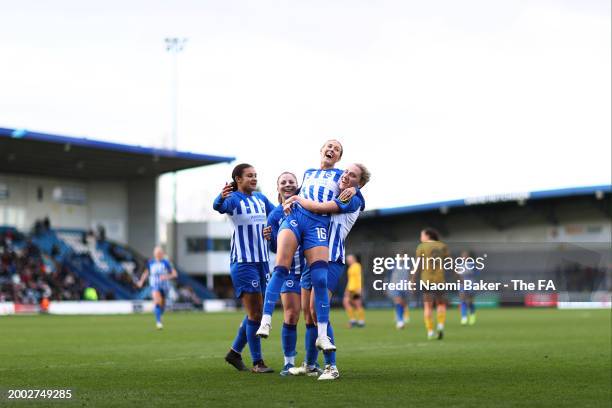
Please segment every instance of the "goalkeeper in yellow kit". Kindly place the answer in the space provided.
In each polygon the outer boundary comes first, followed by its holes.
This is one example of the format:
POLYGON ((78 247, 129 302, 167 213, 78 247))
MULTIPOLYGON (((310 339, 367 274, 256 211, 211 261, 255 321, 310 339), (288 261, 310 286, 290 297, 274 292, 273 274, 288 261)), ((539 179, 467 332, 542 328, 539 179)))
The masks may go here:
POLYGON ((343 305, 349 318, 349 323, 350 327, 365 327, 365 314, 362 299, 362 268, 358 258, 354 255, 348 255, 346 259, 348 267, 347 272, 347 280, 348 280, 343 299, 343 305))

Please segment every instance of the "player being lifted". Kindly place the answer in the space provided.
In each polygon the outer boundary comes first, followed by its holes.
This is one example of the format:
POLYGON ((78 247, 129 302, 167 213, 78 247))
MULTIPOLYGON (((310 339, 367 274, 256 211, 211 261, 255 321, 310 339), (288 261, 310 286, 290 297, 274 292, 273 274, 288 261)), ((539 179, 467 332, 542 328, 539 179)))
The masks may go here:
MULTIPOLYGON (((295 252, 300 245, 303 250, 311 273, 317 313, 317 328, 318 336, 316 342, 317 347, 325 352, 335 351, 336 347, 327 336, 327 328, 329 317, 329 297, 327 291, 327 278, 329 269, 328 260, 329 256, 328 241, 329 214, 316 214, 298 205, 282 222, 277 239, 277 248, 276 265, 266 291, 266 298, 261 325, 257 332, 258 336, 268 338, 271 327, 271 316, 281 288, 288 276, 295 252)), ((332 201, 339 193, 338 182, 343 172, 333 167, 341 159, 343 152, 342 145, 336 140, 327 140, 320 150, 321 163, 319 169, 310 169, 305 172, 302 184, 298 196, 322 203, 332 201)), ((349 198, 350 194, 346 192, 345 196, 349 198)), ((347 199, 342 195, 340 199, 347 199)))
MULTIPOLYGON (((281 339, 284 356, 284 366, 280 373, 281 377, 289 375, 289 369, 295 366, 295 362, 297 338, 297 324, 299 319, 300 309, 300 282, 301 272, 306 268, 306 261, 300 247, 299 246, 295 253, 289 272, 289 276, 280 289, 281 297, 284 313, 284 321, 281 335, 281 339)), ((289 198, 297 193, 298 188, 296 176, 292 173, 288 172, 284 172, 277 178, 277 187, 279 202, 280 204, 268 215, 268 227, 264 230, 264 234, 270 243, 270 249, 273 253, 277 251, 277 238, 280 226, 285 217, 282 203, 289 198)))
MULTIPOLYGON (((425 228, 421 233, 420 237, 421 243, 417 246, 416 253, 416 257, 422 257, 425 263, 419 268, 421 282, 437 283, 445 283, 445 272, 443 266, 443 262, 444 258, 449 256, 448 248, 446 244, 440 241, 438 232, 432 228, 425 228)), ((427 290, 423 292, 424 317, 428 340, 436 338, 433 328, 433 316, 432 318, 434 304, 436 305, 437 329, 437 337, 440 341, 443 337, 446 312, 446 299, 445 292, 441 290, 427 290)), ((411 276, 413 283, 416 279, 417 273, 411 276)))
POLYGON ((241 353, 248 342, 253 365, 251 371, 255 373, 268 373, 274 371, 265 365, 262 357, 260 340, 255 334, 260 324, 263 299, 262 293, 265 289, 266 277, 269 270, 268 262, 269 258, 268 247, 263 235, 268 215, 274 208, 273 204, 262 194, 256 191, 257 183, 257 174, 253 166, 244 163, 236 166, 233 170, 231 184, 226 184, 221 193, 214 201, 213 208, 221 214, 227 214, 232 222, 234 229, 231 239, 230 258, 230 271, 236 297, 241 299, 247 314, 240 326, 236 337, 231 348, 224 359, 240 371, 247 370, 242 360, 241 353))
MULTIPOLYGON (((328 294, 330 298, 336 290, 341 275, 345 268, 345 242, 348 235, 359 215, 365 208, 365 201, 359 190, 356 195, 345 201, 338 199, 323 203, 297 196, 289 198, 284 205, 286 210, 291 209, 294 203, 314 213, 322 213, 331 214, 329 244, 329 271, 327 282, 328 294)), ((302 366, 289 369, 291 375, 314 375, 318 374, 316 363, 318 354, 315 340, 317 333, 314 324, 317 311, 315 306, 316 294, 312 297, 312 276, 307 269, 302 275, 302 305, 307 326, 307 333, 305 342, 306 352, 306 360, 302 366)), ((351 188, 364 187, 370 178, 370 173, 363 164, 352 164, 347 167, 340 180, 339 185, 341 191, 351 188)), ((318 379, 323 380, 333 380, 339 377, 339 372, 336 365, 336 352, 324 353, 325 369, 318 379)), ((333 343, 334 335, 331 324, 328 324, 326 334, 333 343)))
POLYGON ((153 259, 148 261, 144 271, 137 284, 139 288, 143 287, 144 283, 148 277, 154 304, 154 313, 156 321, 156 325, 157 329, 163 329, 162 318, 165 308, 165 300, 168 295, 170 289, 169 280, 177 278, 178 275, 176 270, 169 261, 165 258, 165 254, 161 247, 155 246, 153 253, 153 259))
POLYGON ((343 301, 343 305, 349 318, 349 327, 365 327, 365 313, 362 300, 362 268, 358 258, 354 255, 348 255, 346 259, 348 267, 347 272, 347 283, 344 294, 343 301))

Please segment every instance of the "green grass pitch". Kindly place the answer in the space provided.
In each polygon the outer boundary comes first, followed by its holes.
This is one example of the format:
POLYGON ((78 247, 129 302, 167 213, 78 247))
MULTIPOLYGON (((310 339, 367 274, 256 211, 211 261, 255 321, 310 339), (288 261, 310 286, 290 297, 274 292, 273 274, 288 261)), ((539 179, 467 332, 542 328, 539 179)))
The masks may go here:
MULTIPOLYGON (((345 315, 339 310, 333 312, 341 379, 325 383, 308 377, 280 378, 277 370, 283 365, 280 341, 281 313, 276 311, 271 338, 263 341, 264 360, 277 371, 267 376, 236 371, 223 360, 241 318, 239 313, 167 313, 164 331, 155 331, 152 315, 106 316, 13 316, 0 318, 0 406, 97 406, 308 407, 458 407, 611 406, 611 310, 575 311, 512 309, 479 310, 477 324, 472 327, 461 327, 456 309, 449 312, 445 340, 426 341, 421 309, 411 311, 412 322, 402 331, 395 330, 392 310, 367 311, 367 328, 347 329, 345 315), (67 389, 73 389, 72 401, 8 401, 7 389, 67 389)), ((302 362, 304 328, 298 327, 298 361, 302 362)), ((245 362, 251 361, 245 349, 245 362)))

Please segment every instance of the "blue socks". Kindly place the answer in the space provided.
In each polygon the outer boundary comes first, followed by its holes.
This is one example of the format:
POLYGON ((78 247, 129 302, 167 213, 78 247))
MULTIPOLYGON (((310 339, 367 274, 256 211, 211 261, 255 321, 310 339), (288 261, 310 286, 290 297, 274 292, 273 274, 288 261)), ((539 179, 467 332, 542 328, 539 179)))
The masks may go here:
POLYGON ((395 305, 396 319, 397 322, 403 322, 404 320, 404 307, 403 305, 398 303, 398 304, 395 305))
POLYGON ((307 365, 313 365, 316 363, 318 356, 318 351, 315 344, 318 336, 317 328, 315 324, 307 324, 306 327, 305 338, 306 360, 307 365))
MULTIPOLYGON (((326 366, 328 364, 334 366, 336 365, 336 352, 334 351, 329 353, 324 353, 324 358, 326 366)), ((331 325, 331 323, 329 323, 327 327, 327 334, 333 344, 335 344, 333 329, 331 325)))
POLYGON ((260 321, 254 321, 247 318, 246 336, 250 351, 252 359, 253 365, 262 360, 261 347, 261 343, 260 338, 255 335, 260 325, 260 321))
POLYGON ((248 318, 245 316, 239 327, 238 331, 231 348, 238 353, 241 353, 247 343, 247 334, 246 332, 247 328, 247 324, 248 318))
POLYGON ((297 338, 297 325, 295 325, 284 323, 282 329, 281 335, 281 339, 283 351, 285 357, 293 357, 297 354, 296 350, 297 338))
POLYGON ((474 302, 473 302, 469 304, 469 309, 471 315, 475 314, 475 306, 474 302))
POLYGON ((327 261, 315 261, 310 268, 311 272, 312 284, 314 290, 317 319, 317 323, 327 324, 329 320, 329 310, 330 312, 329 298, 327 286, 327 277, 329 269, 327 261))
POLYGON ((267 285, 265 293, 264 306, 263 310, 263 314, 272 316, 276 304, 280 297, 280 292, 283 285, 288 276, 289 272, 288 268, 281 266, 276 266, 273 271, 272 276, 267 285))
POLYGON ((163 308, 159 305, 156 304, 154 307, 154 312, 155 318, 157 323, 161 323, 161 318, 164 312, 164 308, 163 308))
POLYGON ((467 302, 463 301, 462 300, 460 307, 461 313, 461 317, 466 319, 468 310, 467 302))

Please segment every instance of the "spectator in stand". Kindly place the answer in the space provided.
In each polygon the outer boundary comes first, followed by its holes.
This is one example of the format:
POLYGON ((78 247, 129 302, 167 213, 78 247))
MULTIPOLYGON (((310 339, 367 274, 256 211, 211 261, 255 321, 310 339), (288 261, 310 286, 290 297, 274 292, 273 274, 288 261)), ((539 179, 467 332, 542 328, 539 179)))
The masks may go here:
POLYGON ((67 269, 63 267, 46 255, 42 256, 38 247, 30 239, 25 247, 18 251, 13 249, 15 239, 23 240, 18 235, 11 232, 7 239, 6 232, 0 239, 0 286, 0 301, 14 301, 20 303, 38 303, 45 298, 56 300, 78 300, 83 289, 82 283, 67 269))

